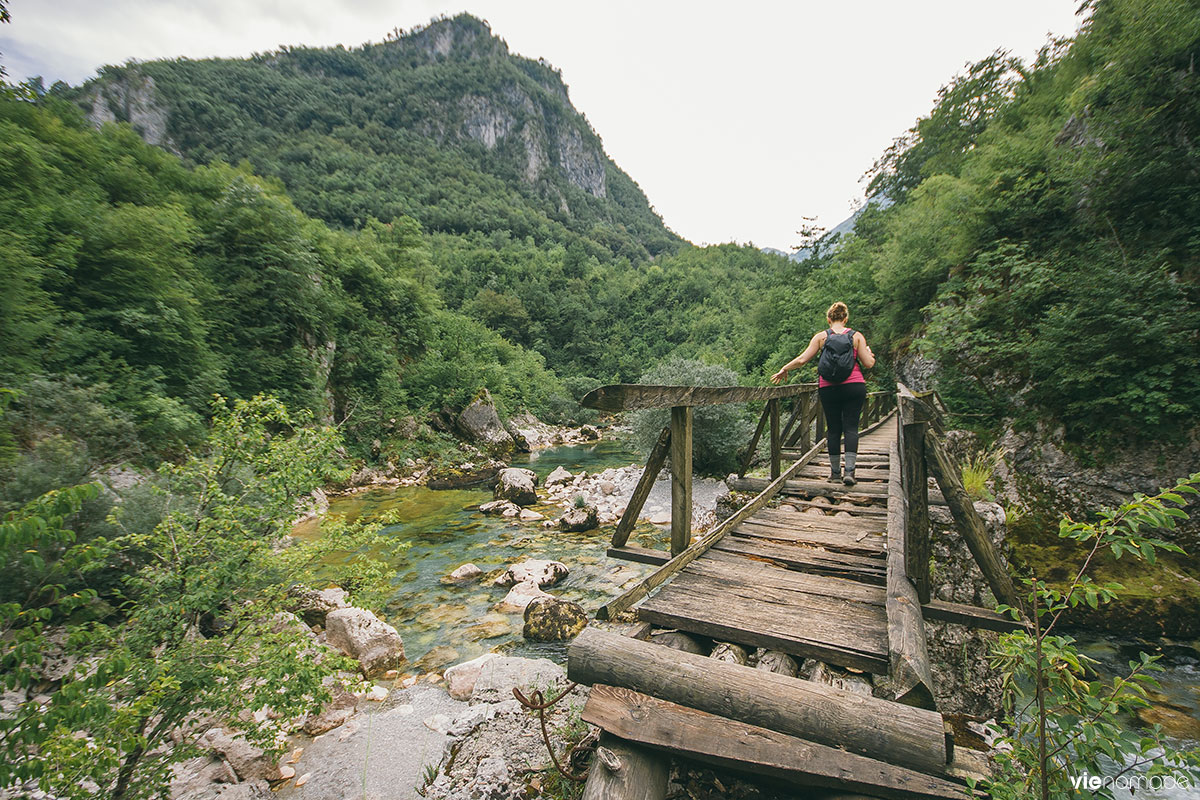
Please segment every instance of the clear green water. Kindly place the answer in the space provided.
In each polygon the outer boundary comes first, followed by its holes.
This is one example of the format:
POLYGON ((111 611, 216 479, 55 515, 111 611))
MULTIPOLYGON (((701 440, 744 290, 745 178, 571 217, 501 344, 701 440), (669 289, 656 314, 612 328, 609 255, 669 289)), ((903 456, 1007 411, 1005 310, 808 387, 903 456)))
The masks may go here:
MULTIPOLYGON (((423 486, 373 490, 332 502, 330 514, 369 521, 388 511, 397 514, 400 522, 385 529, 385 533, 409 545, 393 562, 395 591, 384 610, 387 621, 399 629, 412 669, 433 670, 494 650, 563 659, 564 645, 527 643, 521 636, 523 616, 491 610, 508 591, 492 585, 492 579, 511 564, 527 557, 563 561, 571 572, 562 583, 546 589, 554 595, 580 603, 590 613, 649 572, 650 567, 607 558, 606 550, 612 534, 611 526, 580 534, 543 529, 540 522, 522 523, 479 514, 476 506, 492 498, 487 489, 433 491, 423 486), (455 585, 443 584, 441 579, 461 564, 474 563, 486 573, 481 581, 455 585)), ((534 470, 542 480, 559 465, 575 473, 641 463, 637 455, 621 442, 605 440, 590 446, 555 446, 513 463, 534 470)), ((295 533, 301 537, 320 535, 317 521, 300 526, 295 533)), ((557 506, 532 506, 551 519, 562 512, 557 506)), ((643 546, 655 545, 650 541, 642 534, 643 546)))

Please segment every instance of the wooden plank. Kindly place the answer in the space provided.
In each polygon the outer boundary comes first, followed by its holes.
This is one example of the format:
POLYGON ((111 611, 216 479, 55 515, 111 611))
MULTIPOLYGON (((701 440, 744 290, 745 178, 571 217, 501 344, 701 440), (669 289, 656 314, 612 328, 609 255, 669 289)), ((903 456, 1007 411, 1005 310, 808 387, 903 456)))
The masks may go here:
POLYGON ((804 787, 861 790, 883 798, 931 798, 960 800, 966 796, 962 787, 949 781, 761 727, 721 717, 627 689, 600 684, 593 687, 582 715, 584 721, 649 746, 683 754, 728 768, 776 778, 804 787))
POLYGON ((883 555, 884 549, 882 538, 879 534, 865 534, 859 542, 841 532, 824 531, 817 529, 791 529, 775 526, 756 525, 751 522, 745 522, 733 531, 732 535, 784 544, 791 544, 795 543, 821 547, 831 552, 850 553, 865 555, 883 555))
POLYGON ((693 407, 734 403, 743 403, 791 397, 815 391, 815 384, 800 384, 766 387, 703 387, 663 385, 617 384, 599 387, 586 394, 580 401, 581 406, 606 411, 624 411, 649 408, 669 408, 685 406, 693 407))
POLYGON ((704 557, 693 562, 688 572, 702 575, 709 574, 719 577, 739 576, 748 583, 794 589, 809 593, 841 598, 883 607, 887 594, 881 587, 847 579, 803 573, 774 566, 739 555, 713 550, 707 552, 704 557))
POLYGON ((783 651, 791 655, 816 658, 831 664, 882 674, 887 672, 887 634, 882 612, 871 614, 869 606, 823 597, 757 587, 739 592, 726 582, 707 580, 686 572, 638 609, 638 618, 662 627, 670 627, 725 641, 783 651))
POLYGON ((601 736, 597 746, 597 751, 582 794, 582 800, 663 800, 667 792, 671 760, 654 751, 614 735, 606 730, 601 736))
POLYGON ((693 409, 689 406, 676 406, 671 409, 671 430, 670 445, 672 506, 670 551, 672 557, 679 555, 690 545, 691 537, 692 501, 692 437, 693 409))
POLYGON ((769 416, 769 408, 764 408, 751 440, 747 451, 743 459, 738 475, 739 477, 744 476, 749 469, 753 461, 759 441, 763 432, 769 416))
POLYGON ((664 427, 650 453, 645 467, 615 531, 612 541, 612 547, 619 548, 625 546, 631 533, 636 525, 640 513, 669 452, 671 437, 671 428, 664 427))
POLYGON ((606 553, 608 557, 646 564, 659 565, 667 563, 671 557, 667 552, 628 544, 620 547, 609 547, 606 553))
MULTIPOLYGON (((874 500, 886 500, 887 494, 886 485, 866 484, 847 487, 827 481, 799 480, 788 480, 783 488, 783 492, 815 496, 820 495, 840 499, 850 496, 859 496, 874 500)), ((745 477, 728 481, 727 485, 733 490, 750 492, 759 490, 768 483, 765 478, 745 477)), ((929 490, 929 499, 931 504, 946 505, 942 492, 929 490)))
POLYGON ((898 701, 927 708, 936 708, 925 630, 916 588, 906 574, 905 498, 899 455, 899 445, 894 443, 888 508, 889 512, 887 531, 887 572, 886 611, 888 632, 890 675, 898 701))
POLYGON ((880 585, 885 584, 886 570, 881 559, 849 554, 838 554, 815 548, 809 548, 793 545, 782 545, 760 540, 751 540, 728 537, 714 545, 713 549, 757 559, 796 571, 847 578, 880 585))
MULTIPOLYGON (((855 536, 864 531, 882 533, 886 531, 886 519, 882 517, 838 517, 812 514, 793 510, 785 503, 776 509, 768 508, 761 510, 747 521, 759 524, 770 524, 791 527, 821 529, 833 531, 845 531, 855 536)), ((815 506, 819 508, 835 511, 850 510, 864 507, 850 504, 834 506, 815 506)), ((886 509, 878 509, 886 513, 886 509)))
MULTIPOLYGON (((596 614, 598 619, 609 619, 630 608, 636 603, 648 596, 650 592, 670 579, 676 573, 719 541, 733 528, 765 506, 780 490, 791 474, 807 463, 807 459, 800 459, 782 475, 732 516, 720 523, 702 538, 635 586, 599 609, 596 614)), ((819 442, 808 453, 809 458, 814 457, 823 443, 819 442)))
POLYGON ((800 509, 807 508, 818 508, 824 510, 845 511, 859 518, 886 518, 886 509, 872 506, 853 505, 853 504, 846 505, 832 506, 794 497, 788 497, 781 501, 780 508, 787 506, 800 509))
POLYGON ((1005 633, 1020 630, 1028 630, 1028 622, 1013 620, 1009 615, 1002 615, 994 611, 970 605, 953 603, 935 599, 922 605, 923 615, 926 619, 962 625, 1005 633))
POLYGON ((958 528, 965 538, 970 551, 998 602, 1024 611, 1025 606, 1022 598, 1018 595, 1005 566, 973 504, 961 483, 961 470, 949 455, 936 435, 928 435, 925 440, 926 456, 929 466, 944 494, 958 528))
MULTIPOLYGON (((886 481, 888 477, 887 464, 881 463, 878 467, 870 466, 863 467, 856 465, 855 476, 859 482, 886 481)), ((822 466, 811 466, 802 471, 800 477, 822 480, 828 478, 828 465, 822 466)))
POLYGON ((875 758, 913 769, 939 774, 947 767, 942 718, 940 714, 773 673, 638 641, 590 627, 574 639, 568 650, 568 678, 581 683, 620 686, 713 714, 875 758))
POLYGON ((778 478, 781 473, 781 457, 780 404, 779 399, 770 399, 767 404, 767 409, 769 413, 770 435, 769 443, 770 459, 770 476, 772 480, 778 478))

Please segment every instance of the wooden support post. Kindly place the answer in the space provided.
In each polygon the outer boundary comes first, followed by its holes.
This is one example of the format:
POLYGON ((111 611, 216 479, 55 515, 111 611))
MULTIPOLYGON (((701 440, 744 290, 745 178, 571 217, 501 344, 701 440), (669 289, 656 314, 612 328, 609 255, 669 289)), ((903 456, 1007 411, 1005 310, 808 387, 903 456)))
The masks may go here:
POLYGON ((691 539, 692 495, 692 433, 693 409, 689 406, 679 406, 671 408, 671 430, 670 443, 672 488, 671 555, 676 556, 686 550, 691 539))
POLYGON ((798 421, 802 419, 803 415, 803 394, 795 398, 791 414, 790 414, 781 434, 781 442, 786 443, 792 435, 798 421))
POLYGON ((764 408, 742 463, 738 476, 744 477, 753 461, 759 441, 767 422, 769 415, 769 408, 764 408))
POLYGON ((941 488, 958 528, 966 540, 969 549, 999 603, 1026 611, 1025 604, 1017 593, 1011 578, 984 525, 962 485, 960 468, 953 460, 937 437, 932 434, 926 438, 925 449, 929 466, 941 488))
POLYGON ((601 734, 597 749, 582 796, 582 800, 661 800, 666 796, 671 759, 606 732, 601 734))
POLYGON ((800 449, 806 451, 811 448, 813 441, 812 426, 816 416, 819 412, 817 400, 815 393, 810 393, 805 395, 803 399, 804 405, 804 412, 801 422, 800 449))
POLYGON ((924 446, 928 426, 926 422, 913 422, 900 425, 902 482, 905 496, 904 550, 906 574, 916 588, 919 601, 923 604, 930 601, 930 529, 928 485, 924 446))
POLYGON ((832 747, 936 775, 945 774, 947 763, 942 715, 815 683, 675 650, 588 627, 571 644, 568 651, 568 675, 571 681, 625 687, 670 702, 832 747))
POLYGON ((650 453, 646 466, 619 522, 612 541, 612 546, 618 548, 625 546, 634 527, 657 476, 663 465, 669 450, 671 438, 671 430, 669 426, 663 429, 650 453))
POLYGON ((780 428, 780 400, 772 399, 767 402, 770 416, 770 476, 772 480, 778 478, 781 473, 781 454, 782 446, 780 428))
POLYGON ((921 606, 915 586, 906 578, 905 555, 905 497, 902 483, 898 444, 893 442, 891 446, 887 527, 887 583, 886 606, 889 652, 890 676, 898 701, 925 708, 936 709, 936 703, 921 606))

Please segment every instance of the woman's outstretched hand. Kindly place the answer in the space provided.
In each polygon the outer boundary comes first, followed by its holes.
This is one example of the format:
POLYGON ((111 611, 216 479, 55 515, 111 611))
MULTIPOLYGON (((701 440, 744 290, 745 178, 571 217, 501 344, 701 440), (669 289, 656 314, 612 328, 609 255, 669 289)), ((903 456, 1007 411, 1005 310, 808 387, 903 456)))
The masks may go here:
POLYGON ((787 376, 787 371, 785 367, 778 372, 771 376, 770 380, 773 384, 777 385, 786 380, 787 376))

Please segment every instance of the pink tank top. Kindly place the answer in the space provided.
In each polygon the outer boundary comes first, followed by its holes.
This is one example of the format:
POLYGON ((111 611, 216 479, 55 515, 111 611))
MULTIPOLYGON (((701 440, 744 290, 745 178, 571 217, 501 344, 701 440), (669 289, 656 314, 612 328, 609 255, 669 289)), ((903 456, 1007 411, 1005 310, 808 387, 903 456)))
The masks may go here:
POLYGON ((857 347, 855 347, 855 362, 850 376, 843 381, 839 382, 831 382, 822 377, 818 376, 818 382, 819 388, 866 382, 857 360, 857 347))

